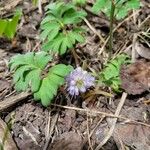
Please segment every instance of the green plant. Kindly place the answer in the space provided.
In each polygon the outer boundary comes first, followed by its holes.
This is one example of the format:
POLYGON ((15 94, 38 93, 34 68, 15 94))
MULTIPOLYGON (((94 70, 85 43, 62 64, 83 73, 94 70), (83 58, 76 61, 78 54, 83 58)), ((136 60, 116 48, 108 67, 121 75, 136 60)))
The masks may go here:
POLYGON ((110 60, 105 66, 101 73, 100 74, 99 79, 99 83, 102 83, 106 85, 111 87, 114 91, 118 92, 120 91, 120 87, 121 81, 119 76, 120 72, 120 69, 121 65, 125 64, 130 63, 130 59, 129 59, 128 55, 122 54, 120 55, 119 55, 114 59, 110 60))
MULTIPOLYGON (((138 9, 140 6, 140 0, 113 0, 113 2, 115 6, 115 8, 114 17, 119 20, 119 19, 123 19, 128 13, 128 11, 135 9, 138 9)), ((111 14, 111 10, 112 0, 96 0, 96 2, 93 6, 92 10, 96 13, 98 13, 100 11, 104 12, 109 18, 111 14)))
POLYGON ((38 2, 38 0, 32 0, 33 5, 36 6, 38 2))
POLYGON ((79 27, 76 25, 82 21, 82 20, 86 15, 87 14, 83 11, 77 11, 76 7, 72 4, 70 3, 66 4, 63 2, 57 2, 55 3, 49 4, 46 8, 46 16, 41 23, 41 26, 42 32, 40 36, 43 41, 44 41, 42 49, 45 51, 52 51, 60 54, 61 55, 65 53, 68 49, 73 48, 74 44, 77 42, 82 42, 84 41, 84 37, 83 36, 84 30, 80 27, 79 27))
POLYGON ((0 37, 4 37, 2 36, 9 38, 7 39, 12 39, 14 36, 16 32, 16 27, 17 29, 18 22, 21 16, 21 12, 20 11, 16 11, 16 12, 12 19, 0 19, 0 37))
POLYGON ((113 28, 114 18, 119 19, 117 20, 122 19, 127 15, 128 11, 129 11, 133 9, 138 9, 140 6, 140 1, 138 0, 96 0, 96 2, 93 6, 92 8, 93 12, 98 13, 100 11, 101 11, 107 15, 110 19, 110 25, 109 42, 109 57, 111 57, 113 44, 113 28))
POLYGON ((40 52, 36 53, 30 52, 29 53, 22 55, 20 54, 13 57, 12 58, 9 64, 10 66, 10 70, 14 72, 13 76, 13 80, 15 84, 15 87, 17 91, 25 91, 29 89, 30 88, 34 96, 35 101, 36 100, 41 100, 42 105, 44 106, 48 106, 53 98, 57 93, 57 89, 62 85, 64 84, 64 79, 72 69, 73 68, 69 65, 67 66, 63 64, 59 64, 54 66, 49 69, 48 74, 45 70, 45 68, 49 61, 52 61, 52 58, 45 52, 40 52))
POLYGON ((81 6, 86 4, 87 0, 73 0, 73 3, 76 5, 81 5, 81 6))

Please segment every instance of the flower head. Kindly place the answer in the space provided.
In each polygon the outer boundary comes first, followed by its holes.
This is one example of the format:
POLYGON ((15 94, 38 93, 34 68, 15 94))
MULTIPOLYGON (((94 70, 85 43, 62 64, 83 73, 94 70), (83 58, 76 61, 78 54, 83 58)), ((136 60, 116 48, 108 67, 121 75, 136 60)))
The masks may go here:
POLYGON ((86 71, 85 71, 80 67, 78 67, 70 73, 66 79, 69 93, 71 95, 79 95, 80 91, 82 93, 86 92, 87 89, 94 85, 95 78, 86 71))

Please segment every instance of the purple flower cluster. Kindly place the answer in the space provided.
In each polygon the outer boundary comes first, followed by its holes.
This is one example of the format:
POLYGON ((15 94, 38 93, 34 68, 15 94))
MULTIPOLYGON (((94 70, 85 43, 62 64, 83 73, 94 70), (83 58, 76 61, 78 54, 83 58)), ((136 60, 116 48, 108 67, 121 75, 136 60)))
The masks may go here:
POLYGON ((66 79, 67 83, 67 85, 68 89, 67 89, 70 95, 74 96, 79 95, 80 91, 82 93, 86 92, 86 90, 92 86, 94 86, 95 78, 86 71, 85 71, 80 67, 78 67, 70 73, 66 79))

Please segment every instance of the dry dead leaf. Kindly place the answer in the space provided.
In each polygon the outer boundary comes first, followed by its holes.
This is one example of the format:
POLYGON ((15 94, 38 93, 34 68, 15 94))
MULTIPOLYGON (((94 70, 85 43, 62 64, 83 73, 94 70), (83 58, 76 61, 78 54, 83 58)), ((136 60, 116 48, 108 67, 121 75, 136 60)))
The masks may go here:
POLYGON ((51 148, 48 149, 50 150, 62 150, 60 149, 67 150, 82 150, 83 146, 83 141, 80 135, 76 133, 72 132, 66 132, 62 134, 61 133, 60 137, 56 138, 55 142, 54 143, 51 148))
POLYGON ((138 42, 136 42, 135 47, 136 50, 139 55, 144 58, 149 59, 150 59, 150 48, 145 47, 141 44, 138 42))
POLYGON ((136 62, 127 66, 122 66, 121 69, 120 74, 121 80, 122 84, 121 82, 121 86, 128 94, 137 95, 135 94, 140 94, 145 91, 148 90, 149 90, 150 86, 150 62, 147 62, 143 60, 140 60, 136 62))
MULTIPOLYGON (((120 120, 119 119, 115 127, 112 137, 112 141, 113 143, 113 139, 116 144, 119 150, 124 150, 122 149, 124 146, 124 149, 128 147, 135 150, 149 150, 150 148, 150 128, 139 124, 133 123, 135 124, 131 124, 126 121, 124 122, 120 120)), ((149 123, 149 117, 145 120, 144 114, 147 113, 148 116, 149 114, 149 111, 148 113, 149 107, 144 107, 140 105, 139 107, 129 107, 125 106, 123 110, 122 108, 121 116, 127 117, 128 118, 132 120, 137 120, 141 122, 144 122, 149 123)), ((94 139, 98 145, 107 135, 109 130, 109 128, 112 126, 113 118, 106 118, 107 123, 103 124, 101 124, 97 127, 92 136, 92 139, 94 139)), ((106 145, 110 142, 108 141, 106 145)))
POLYGON ((115 128, 115 130, 113 136, 116 143, 118 147, 118 149, 121 149, 121 142, 119 141, 122 141, 123 145, 126 146, 127 146, 134 149, 135 150, 149 150, 150 148, 150 132, 149 127, 146 127, 141 125, 133 124, 117 124, 115 128))
MULTIPOLYGON (((8 132, 5 142, 3 146, 4 146, 4 150, 17 150, 17 148, 12 138, 10 133, 8 132)), ((4 121, 0 118, 0 143, 2 143, 6 129, 7 129, 7 126, 4 121)))

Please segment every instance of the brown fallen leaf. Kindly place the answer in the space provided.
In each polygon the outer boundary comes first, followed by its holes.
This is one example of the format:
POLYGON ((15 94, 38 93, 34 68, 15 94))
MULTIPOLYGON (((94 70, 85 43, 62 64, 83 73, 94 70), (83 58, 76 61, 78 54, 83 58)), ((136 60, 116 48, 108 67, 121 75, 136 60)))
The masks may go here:
POLYGON ((83 146, 83 141, 80 135, 76 133, 72 132, 66 132, 62 134, 61 133, 60 137, 56 138, 56 140, 55 140, 53 145, 48 149, 50 150, 62 150, 60 149, 67 150, 82 150, 83 146))
MULTIPOLYGON (((115 142, 119 150, 127 149, 142 150, 149 150, 150 148, 150 128, 139 124, 137 123, 130 123, 127 121, 118 120, 117 124, 115 126, 111 141, 112 142, 114 143, 115 146, 115 142)), ((141 122, 149 124, 150 120, 149 119, 149 111, 148 111, 150 107, 144 107, 140 105, 139 107, 129 107, 125 106, 122 110, 121 112, 121 116, 124 116, 132 120, 136 120, 135 119, 141 122), (147 117, 145 119, 145 115, 146 113, 147 117)), ((111 118, 106 118, 107 123, 103 124, 100 124, 95 130, 92 136, 92 139, 94 139, 98 145, 108 134, 109 129, 112 125, 113 119, 111 118)), ((108 140, 106 145, 107 145, 110 143, 108 140)))
POLYGON ((136 41, 135 48, 136 50, 139 55, 144 58, 149 59, 150 59, 150 48, 144 47, 141 43, 137 42, 136 41))
POLYGON ((137 150, 149 150, 150 148, 150 132, 149 127, 141 126, 142 125, 130 124, 120 124, 118 123, 115 128, 115 130, 113 136, 114 139, 117 145, 118 149, 121 149, 121 142, 119 141, 122 141, 123 145, 134 149, 137 150))
POLYGON ((121 84, 122 89, 124 89, 128 94, 137 95, 135 94, 140 94, 147 90, 149 90, 150 86, 150 62, 147 62, 143 60, 140 60, 136 62, 127 66, 123 65, 121 68, 120 72, 121 84))
MULTIPOLYGON (((12 138, 10 133, 8 132, 6 136, 6 137, 3 147, 4 150, 17 150, 17 148, 12 138)), ((1 118, 0 119, 0 143, 2 143, 4 136, 6 132, 7 126, 1 118)))

